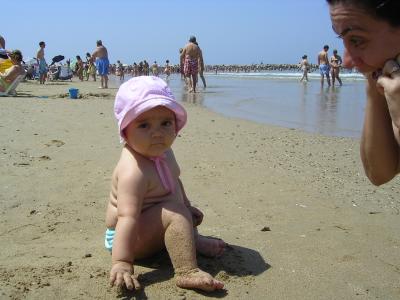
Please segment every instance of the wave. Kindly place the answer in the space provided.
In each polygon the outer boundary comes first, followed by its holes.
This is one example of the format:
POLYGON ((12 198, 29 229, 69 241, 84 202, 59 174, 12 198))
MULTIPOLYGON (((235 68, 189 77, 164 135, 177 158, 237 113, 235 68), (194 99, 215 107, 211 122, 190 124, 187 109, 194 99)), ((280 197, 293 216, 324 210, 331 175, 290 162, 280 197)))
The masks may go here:
MULTIPOLYGON (((245 72, 222 72, 217 74, 213 73, 208 73, 207 76, 224 77, 246 78, 265 79, 294 79, 298 80, 302 77, 302 73, 298 72, 245 72)), ((340 73, 340 77, 346 80, 365 80, 364 74, 353 72, 355 73, 340 73)), ((308 74, 309 79, 320 79, 320 72, 312 72, 308 74)))

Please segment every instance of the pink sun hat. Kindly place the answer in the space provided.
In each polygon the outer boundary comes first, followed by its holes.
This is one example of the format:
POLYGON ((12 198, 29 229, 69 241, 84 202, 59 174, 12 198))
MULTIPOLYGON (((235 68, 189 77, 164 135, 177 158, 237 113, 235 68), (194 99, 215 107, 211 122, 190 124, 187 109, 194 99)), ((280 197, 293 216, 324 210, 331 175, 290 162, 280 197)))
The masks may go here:
POLYGON ((118 123, 121 143, 125 141, 125 137, 123 132, 126 127, 141 114, 157 106, 163 106, 171 110, 175 114, 176 124, 176 134, 185 126, 187 119, 187 114, 183 106, 178 103, 167 84, 164 80, 154 76, 140 76, 130 79, 121 85, 116 95, 114 106, 114 113, 118 123))

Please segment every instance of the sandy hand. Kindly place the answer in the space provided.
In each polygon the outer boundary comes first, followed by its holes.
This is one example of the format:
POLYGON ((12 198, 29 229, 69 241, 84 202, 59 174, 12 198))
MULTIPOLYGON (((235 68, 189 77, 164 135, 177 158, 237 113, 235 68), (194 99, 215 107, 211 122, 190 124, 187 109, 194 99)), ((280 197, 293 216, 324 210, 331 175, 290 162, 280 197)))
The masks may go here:
POLYGON ((197 208, 192 206, 189 206, 188 208, 192 215, 193 224, 195 227, 201 224, 204 216, 202 212, 197 208))
POLYGON ((225 285, 223 283, 213 278, 210 274, 203 271, 197 268, 191 270, 183 272, 177 272, 176 279, 176 285, 179 287, 189 289, 198 289, 210 292, 216 290, 222 289, 225 285))
POLYGON ((132 264, 125 262, 118 262, 113 265, 111 270, 110 273, 110 283, 112 286, 116 286, 118 288, 122 288, 124 284, 128 290, 136 289, 137 290, 141 288, 141 287, 136 275, 133 274, 134 272, 132 264))
POLYGON ((226 243, 223 240, 215 238, 202 236, 203 235, 198 235, 196 242, 196 250, 201 254, 205 256, 212 257, 217 257, 221 256, 224 252, 226 247, 226 243))

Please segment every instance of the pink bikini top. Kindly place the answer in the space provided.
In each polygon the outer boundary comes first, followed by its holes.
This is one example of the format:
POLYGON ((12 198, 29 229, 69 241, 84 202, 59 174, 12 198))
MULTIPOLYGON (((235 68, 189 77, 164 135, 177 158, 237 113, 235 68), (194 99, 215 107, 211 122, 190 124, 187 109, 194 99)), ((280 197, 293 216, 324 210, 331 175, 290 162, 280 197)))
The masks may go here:
POLYGON ((166 161, 166 155, 165 153, 160 156, 156 157, 151 157, 150 160, 152 160, 155 164, 156 169, 163 186, 169 192, 174 193, 175 191, 175 184, 170 170, 166 161))

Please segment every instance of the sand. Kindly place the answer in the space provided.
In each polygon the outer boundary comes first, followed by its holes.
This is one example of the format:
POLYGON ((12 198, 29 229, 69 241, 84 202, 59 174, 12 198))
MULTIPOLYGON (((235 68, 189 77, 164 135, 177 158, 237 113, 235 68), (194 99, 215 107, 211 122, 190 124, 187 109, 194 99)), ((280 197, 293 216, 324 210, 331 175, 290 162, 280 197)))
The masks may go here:
MULTIPOLYGON (((221 116, 193 103, 184 103, 189 115, 188 124, 181 132, 173 147, 182 171, 182 179, 190 200, 206 214, 200 229, 200 233, 224 239, 230 245, 223 257, 216 259, 199 257, 199 265, 225 283, 226 290, 210 293, 210 297, 229 299, 400 299, 400 208, 398 179, 381 187, 372 186, 364 175, 359 156, 359 141, 354 139, 329 137, 306 133, 299 130, 279 128, 221 116)), ((119 156, 121 147, 113 114, 113 98, 117 89, 99 90, 94 82, 57 82, 40 86, 35 81, 20 84, 18 97, 0 99, 0 189, 1 210, 0 299, 114 299, 118 293, 107 284, 111 255, 103 248, 105 208, 109 191, 111 172, 119 156), (85 98, 74 100, 62 97, 71 86, 79 88, 85 98)), ((204 299, 206 294, 175 287, 170 262, 164 253, 135 267, 144 288, 138 292, 125 294, 125 299, 204 299)))

